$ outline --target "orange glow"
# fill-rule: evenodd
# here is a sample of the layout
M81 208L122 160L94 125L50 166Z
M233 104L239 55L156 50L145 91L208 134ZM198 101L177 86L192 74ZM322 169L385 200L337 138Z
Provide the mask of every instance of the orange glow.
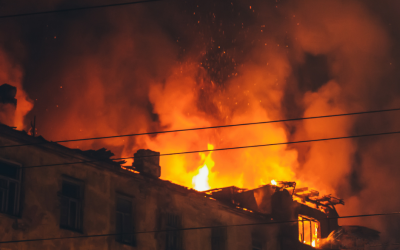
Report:
M121 166L122 169L135 173L138 174L141 173L131 168L126 168L128 167Z

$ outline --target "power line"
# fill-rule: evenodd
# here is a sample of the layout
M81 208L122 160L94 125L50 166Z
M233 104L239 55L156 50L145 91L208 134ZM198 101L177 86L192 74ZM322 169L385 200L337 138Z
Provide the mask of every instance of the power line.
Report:
M78 8L61 9L48 11L34 12L23 13L17 14L8 15L0 16L0 19L7 18L19 17L28 16L38 15L56 13L84 10L104 8L122 6L127 5L131 5L135 4L151 2L160 1L162 0L143 0L141 1L127 2L121 3L102 5L93 6L77 7Z
M387 243L385 244L369 245L364 245L363 249L368 249L378 247L384 247L395 246L399 246L400 244L400 243ZM355 247L351 248L344 248L347 250L359 250L362 248L358 247ZM328 248L331 250L343 250L343 248L338 249ZM398 249L397 247L396 249Z
M23 146L40 145L44 144L59 143L63 143L81 141L105 139L128 137L147 135L163 134L167 133L182 132L191 131L212 129L233 127L255 125L275 123L294 121L307 120L325 118L340 117L345 116L358 115L387 112L398 111L400 110L400 108L396 108L390 109L367 111L350 113L335 114L333 115L316 116L299 118L293 118L280 120L266 121L259 122L245 123L226 125L202 127L183 129L160 131L141 133L128 134L122 135L108 136L87 138L53 141L47 141L35 143L20 144L0 146L0 148L16 147Z
M0 244L26 242L43 241L60 240L69 239L92 238L123 235L126 234L132 235L137 234L156 233L160 233L174 231L183 231L200 230L216 228L220 228L241 227L246 226L267 225L278 224L295 223L301 220L289 220L287 221L273 221L254 223L250 223L227 225L210 226L196 227L182 228L161 230L139 231L138 232L117 234L115 233L105 234L85 235L65 237L42 238L32 239L19 240L5 241L0 241ZM323 220L342 219L351 218L368 217L379 216L400 215L400 212L393 212L389 213L385 213L365 214L360 215L340 216L328 218L323 218Z
M374 247L381 247L386 246L384 247L393 246L399 246L400 244L400 243L389 243L387 244L370 245L364 245L369 248ZM356 248L351 248L349 249L354 249L359 250Z
M336 140L355 138L365 137L378 136L384 135L399 134L400 131L395 131L393 132L386 132L382 133L368 134L348 136L339 137L325 138L309 140L296 141L276 143L266 144L255 145L243 146L224 148L211 149L180 152L160 154L154 155L149 155L137 157L128 157L108 159L100 159L87 161L73 162L66 163L50 164L32 166L20 167L23 168L29 168L48 167L53 166L70 165L88 163L101 162L105 160L119 160L134 159L150 157L159 156L167 156L187 154L220 151L250 148L264 147L273 146L304 143L311 142L316 142Z

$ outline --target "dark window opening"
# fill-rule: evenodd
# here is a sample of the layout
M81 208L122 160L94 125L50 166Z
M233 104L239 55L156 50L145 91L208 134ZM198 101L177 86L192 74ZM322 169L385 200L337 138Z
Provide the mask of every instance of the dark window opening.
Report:
M132 203L132 199L128 197L124 197L120 195L117 195L116 208L116 240L122 243L131 245L135 245L134 225L132 213L133 209Z
M181 248L181 232L179 231L181 224L181 219L178 215L174 214L167 214L166 219L166 230L167 228L166 237L166 250L180 250Z
M0 212L15 216L19 214L20 187L21 170L19 166L4 162L0 161Z
M211 231L211 249L214 250L225 250L226 248L227 230L226 228L222 227L220 228L212 228Z
M252 250L262 250L263 248L263 242L260 238L253 236L252 237Z
M82 231L82 207L83 189L83 185L81 181L69 180L62 180L62 187L60 201L60 227L66 229L77 231Z

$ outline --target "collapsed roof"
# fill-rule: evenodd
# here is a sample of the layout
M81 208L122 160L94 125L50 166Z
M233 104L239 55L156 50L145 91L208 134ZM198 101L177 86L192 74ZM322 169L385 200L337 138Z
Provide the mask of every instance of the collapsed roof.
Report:
M267 214L272 213L273 207L272 201L274 196L283 195L290 197L290 200L295 201L320 210L326 212L329 210L335 210L335 205L339 204L344 205L344 201L329 194L329 195L320 196L318 191L305 187L296 189L296 182L280 182L275 185L268 184L255 189L250 190L239 188L234 186L214 189L206 191L204 193L218 200L226 203L230 203L256 211Z

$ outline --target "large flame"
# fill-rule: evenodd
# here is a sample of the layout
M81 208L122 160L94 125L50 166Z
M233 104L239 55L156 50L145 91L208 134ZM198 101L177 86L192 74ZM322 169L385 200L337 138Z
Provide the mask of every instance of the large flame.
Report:
M193 177L192 182L194 186L194 190L195 189L199 191L204 191L210 189L210 187L208 183L208 176L210 171L209 170L207 165L205 163L204 166L198 169L199 174Z
M198 191L204 191L210 189L210 185L208 183L209 174L210 174L212 168L214 167L215 163L211 158L211 155L212 151L207 154L203 153L199 153L201 160L201 161L205 163L197 169L199 173L195 176L192 178L193 188L197 190ZM208 144L207 147L208 150L213 150L214 148L213 144Z
M206 155L205 153L199 153L201 157L201 161L205 163L204 164L198 168L198 174L192 178L192 182L194 186L193 188L199 191L204 191L210 189L209 183L208 182L210 173L215 164L211 157L212 152L210 152ZM208 144L208 150L213 150L214 148L213 144Z

